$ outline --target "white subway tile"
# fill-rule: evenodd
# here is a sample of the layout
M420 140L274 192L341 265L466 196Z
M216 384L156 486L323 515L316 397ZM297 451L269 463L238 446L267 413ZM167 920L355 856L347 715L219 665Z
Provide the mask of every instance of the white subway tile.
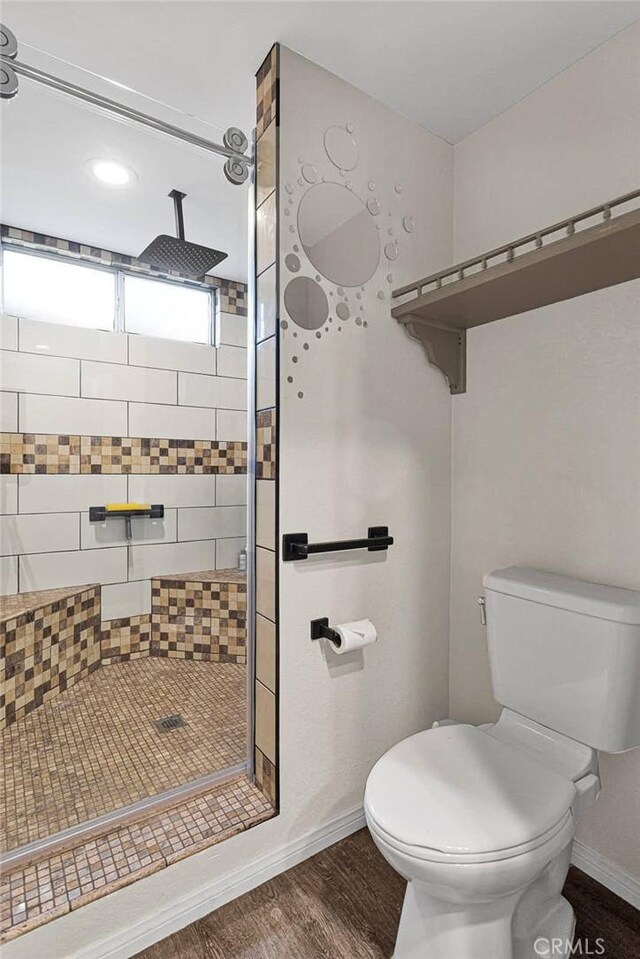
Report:
M19 422L21 432L42 433L77 434L123 436L140 434L129 434L127 427L127 406L125 402L77 398L68 398L27 394L21 394L19 398Z
M109 502L127 502L127 477L116 475L97 475L22 475L18 477L20 513L43 513L88 511L90 506L102 506Z
M5 350L18 350L18 316L11 316L7 313L3 313L0 317L0 349Z
M167 509L182 506L212 506L215 502L215 476L206 474L170 474L168 475L133 475L129 477L129 501L134 502L163 504Z
M248 317L236 314L231 314L220 312L218 320L218 327L217 342L221 345L226 345L247 348L248 342Z
M18 428L18 408L17 393L2 391L0 394L0 432L17 432Z
M18 592L18 558L14 556L10 557L0 557L0 595L10 595Z
M269 480L257 480L256 485L256 541L257 545L273 550L275 549L275 501L276 483Z
M130 542L126 537L125 519L120 517L108 519L102 522L90 522L88 511L81 515L81 548L85 550L140 543L176 542L176 509L167 509L163 519L152 519L148 517L133 517L131 521L132 536Z
M217 437L218 441L233 441L246 442L247 438L247 412L219 409L216 414L217 422Z
M246 537L240 537L236 538L216 539L216 569L234 569L238 568L240 550L246 547Z
M6 314L2 314L0 318L0 348L4 350L18 350L18 322L17 317Z
M78 516L73 513L52 513L48 514L30 514L0 517L0 547L2 555L8 555L77 550L79 546L79 529Z
M167 339L129 334L129 363L136 366L142 366L215 375L216 371L216 349L209 345L190 343Z
M0 515L13 514L17 513L18 509L18 475L0 475Z
M275 375L276 371L275 336L259 343L257 347L256 376L257 391L256 406L258 410L275 407L276 403L276 396Z
M178 401L181 405L239 410L247 410L247 387L246 380L216 376L208 376L191 373L178 373Z
M131 403L129 407L129 435L133 437L143 437L207 439L215 440L215 413L208 409L183 406L179 407L175 406Z
M73 359L7 351L2 350L0 354L0 379L3 389L34 393L62 396L79 396L79 362Z
M275 620L275 553L262 548L256 547L256 611L271 620Z
M101 399L126 400L153 403L165 403L172 404L177 402L177 373L171 371L90 361L82 361L81 396Z
M277 245L276 230L277 219L276 204L276 192L274 191L268 199L264 201L257 211L256 222L256 248L257 270L260 274L275 261Z
M247 349L239 347L227 345L222 345L218 348L217 367L217 372L219 376L224 376L247 379Z
M234 475L218 475L215 477L216 481L216 491L215 506L224 506L245 505L247 502L247 477L244 473Z
M257 340L260 341L276 333L277 306L276 285L276 268L275 264L258 277L256 287L256 310Z
M27 591L97 583L106 584L124 581L127 577L127 549L122 547L95 551L88 562L86 553L82 551L54 553L43 553L21 556L19 560L21 591Z
M89 329L73 326L43 322L21 318L19 322L20 342L20 351L90 360L99 360L127 364L127 338L125 334Z
M155 576L166 574L194 572L215 568L215 543L211 541L160 545L134 546L130 548L129 580L148 579Z
M103 621L148 614L151 610L151 583L148 579L134 582L126 582L103 586L101 592L101 615Z
M189 541L230 537L246 536L246 507L242 506L234 507L209 507L186 509L180 509L178 516L178 541Z
M275 764L277 760L276 733L276 696L259 681L255 685L255 744L261 752Z

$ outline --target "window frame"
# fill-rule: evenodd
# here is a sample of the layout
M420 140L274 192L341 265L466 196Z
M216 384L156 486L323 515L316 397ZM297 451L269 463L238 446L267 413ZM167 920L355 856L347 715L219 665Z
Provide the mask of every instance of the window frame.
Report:
M175 338L176 342L182 342L217 348L216 336L217 328L216 319L218 304L218 288L208 284L186 279L173 279L169 277L151 275L145 271L127 267L121 263L114 266L84 260L80 257L68 256L61 252L35 249L25 245L3 239L0 245L0 306L5 313L4 288L4 251L9 251L69 264L114 275L113 325L111 330L103 330L103 332L123 333L133 336L147 335L153 338L153 334L142 334L128 331L126 327L125 276L148 280L155 283L164 283L173 287L195 289L208 295L208 326L206 342ZM78 329L96 329L93 327L78 327ZM74 328L74 324L69 324L70 328ZM155 337L160 340L167 337Z

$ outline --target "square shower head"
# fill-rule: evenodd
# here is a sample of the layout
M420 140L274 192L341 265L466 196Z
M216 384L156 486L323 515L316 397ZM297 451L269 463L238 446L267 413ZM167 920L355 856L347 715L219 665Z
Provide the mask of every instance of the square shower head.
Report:
M201 279L212 269L227 257L226 253L181 239L174 236L164 234L156 237L139 256L140 260L162 271L175 271Z

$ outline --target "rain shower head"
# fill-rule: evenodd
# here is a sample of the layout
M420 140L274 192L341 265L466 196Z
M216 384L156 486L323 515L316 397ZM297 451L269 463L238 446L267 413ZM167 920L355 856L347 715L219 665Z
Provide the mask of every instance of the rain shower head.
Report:
M206 273L227 257L226 253L194 243L185 241L182 202L186 194L174 189L169 194L174 203L177 237L163 234L156 237L139 256L139 260L165 272L176 271L202 279Z

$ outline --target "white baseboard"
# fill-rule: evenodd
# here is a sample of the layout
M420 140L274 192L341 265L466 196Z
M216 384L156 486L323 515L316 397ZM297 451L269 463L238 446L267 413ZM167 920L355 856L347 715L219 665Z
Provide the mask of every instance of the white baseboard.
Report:
M125 929L121 929L86 948L76 951L68 959L128 959L144 949L285 871L353 833L365 825L364 811L358 808L321 827L213 883L205 890L163 906L152 916Z
M616 867L590 848L575 840L571 863L636 908L640 910L640 880L628 875Z

